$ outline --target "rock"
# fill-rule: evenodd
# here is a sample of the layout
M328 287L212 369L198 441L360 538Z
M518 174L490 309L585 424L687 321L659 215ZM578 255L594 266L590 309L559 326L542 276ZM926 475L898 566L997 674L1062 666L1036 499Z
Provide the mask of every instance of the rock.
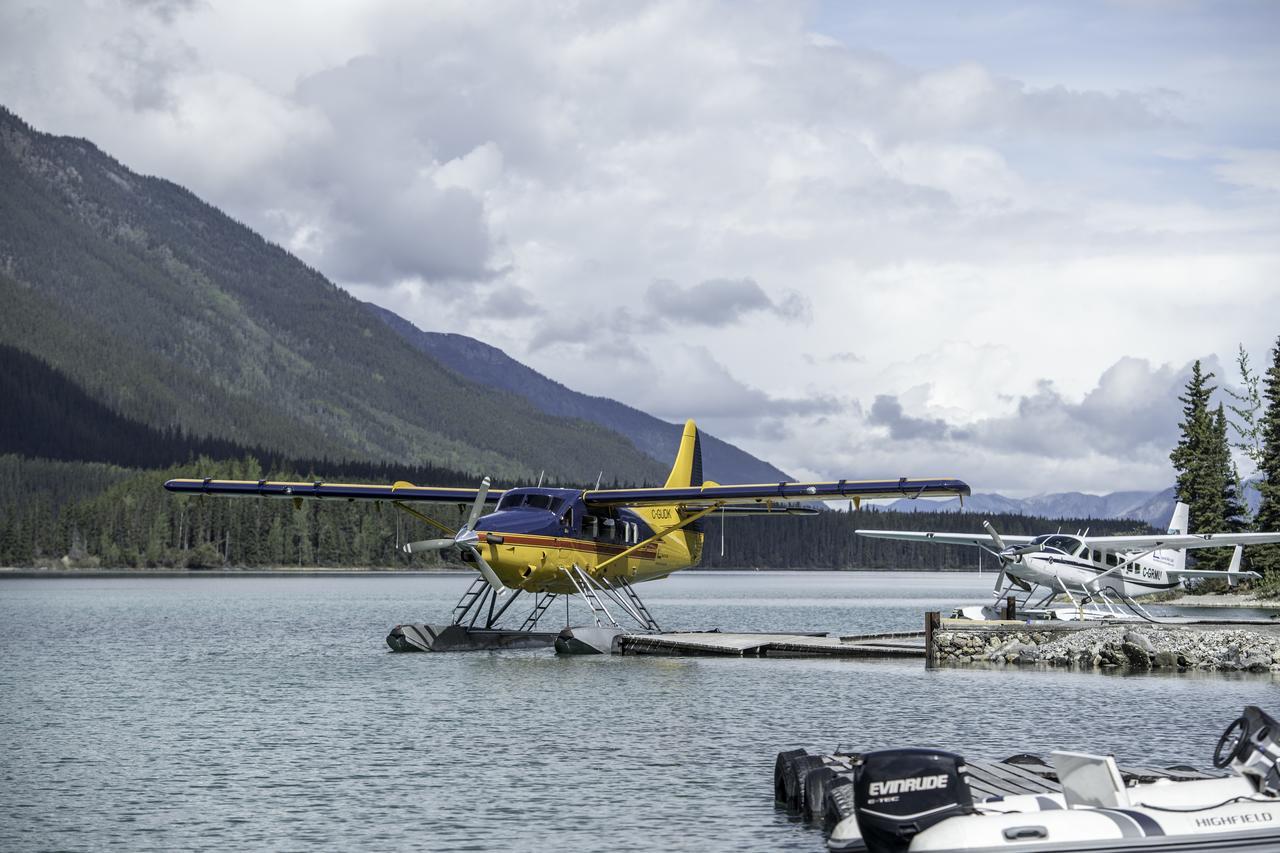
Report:
M1246 657L1241 663L1241 668L1253 672L1269 672L1271 667L1271 661L1270 657L1264 654L1254 654Z
M1164 650L1156 652L1152 659L1153 667L1168 668L1178 667L1186 664L1180 662L1180 656L1171 651Z
M1146 636L1137 632L1132 631L1125 633L1123 639L1123 643L1132 645L1141 649L1149 655L1155 651L1155 647Z
M1148 649L1126 640L1122 645L1121 650L1129 665L1137 669L1150 669L1152 662Z

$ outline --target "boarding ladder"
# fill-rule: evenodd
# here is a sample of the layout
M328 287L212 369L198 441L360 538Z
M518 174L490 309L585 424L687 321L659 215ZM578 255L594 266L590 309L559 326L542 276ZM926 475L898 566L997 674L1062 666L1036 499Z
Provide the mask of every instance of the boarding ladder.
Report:
M592 611L594 621L598 627L603 627L602 617L610 626L622 628L609 610L605 602L606 598L620 608L645 631L660 631L654 619L629 583L623 578L594 578L575 564L568 568L562 568L581 597Z
M543 615L558 595L554 593L542 593L536 597L534 607L522 625L519 630L524 631L530 631L534 629Z
M634 619L647 630L660 633L660 627L632 586L625 578L620 577L612 579L605 578L602 582L613 590L616 598L618 589L631 605L628 609ZM619 604L623 603L619 598Z
M482 577L477 577L460 599L453 610L453 624L460 624L477 601L484 593L488 587L488 582Z

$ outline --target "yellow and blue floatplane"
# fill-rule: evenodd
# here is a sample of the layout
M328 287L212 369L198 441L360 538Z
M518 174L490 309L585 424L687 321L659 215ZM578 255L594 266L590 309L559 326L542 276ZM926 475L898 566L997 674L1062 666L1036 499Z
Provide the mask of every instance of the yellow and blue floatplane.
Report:
M433 651L554 645L561 651L608 651L626 622L643 631L659 631L657 622L634 590L634 584L661 579L700 562L704 540L699 521L711 513L727 516L810 515L819 511L808 504L819 501L969 495L969 485L952 478L794 482L725 485L703 480L701 448L696 424L687 421L671 473L662 488L587 489L536 487L493 489L486 477L476 489L421 486L401 481L390 485L184 479L168 480L164 488L183 494L319 500L385 501L446 534L442 537L411 542L402 547L408 552L438 551L451 553L480 574L457 604L449 625L409 624L395 626L386 639L396 651ZM590 608L594 624L554 632L538 629L558 596L577 597ZM415 507L423 503L471 504L465 523L455 531ZM531 608L516 615L511 605L524 594Z

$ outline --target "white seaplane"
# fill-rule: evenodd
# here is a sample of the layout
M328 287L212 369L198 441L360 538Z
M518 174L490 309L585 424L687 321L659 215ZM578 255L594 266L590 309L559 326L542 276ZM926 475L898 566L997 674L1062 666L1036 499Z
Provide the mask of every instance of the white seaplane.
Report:
M1280 542L1280 532L1238 533L1188 533L1188 505L1177 503L1166 534L1115 536L1074 535L1059 533L1036 536L1001 536L988 521L983 521L986 533L957 533L859 529L858 536L978 547L998 558L1000 566L993 593L998 602L1016 586L1026 594L1016 605L1019 612L1061 619L1097 619L1127 616L1118 607L1123 606L1142 619L1152 620L1134 598L1171 589L1192 578L1222 578L1233 586L1241 579L1259 579L1258 573L1240 570L1243 546ZM1234 546L1236 550L1227 571L1186 568L1186 550L1191 549ZM967 618L998 618L996 606L962 609L957 615ZM1066 594L1073 608L1046 609L1059 594Z

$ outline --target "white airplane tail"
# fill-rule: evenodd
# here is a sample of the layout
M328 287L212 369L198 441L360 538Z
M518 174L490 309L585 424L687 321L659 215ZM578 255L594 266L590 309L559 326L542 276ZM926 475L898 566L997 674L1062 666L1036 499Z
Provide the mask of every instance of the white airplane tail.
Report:
M1171 535L1184 534L1189 533L1189 506L1181 501L1175 503L1175 507L1168 528L1167 533ZM1175 549L1173 553L1173 569L1177 571L1184 570L1186 565L1186 549Z

